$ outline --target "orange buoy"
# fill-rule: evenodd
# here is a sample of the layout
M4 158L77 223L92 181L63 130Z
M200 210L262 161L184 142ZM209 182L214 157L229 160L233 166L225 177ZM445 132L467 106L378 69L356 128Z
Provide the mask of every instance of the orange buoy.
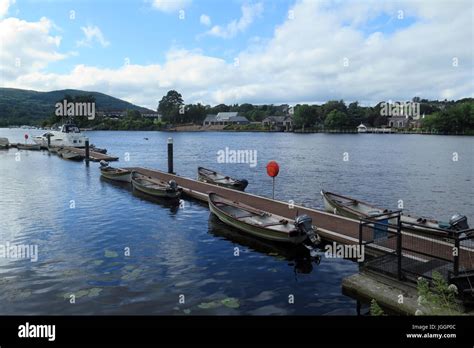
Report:
M279 166L277 162L275 161L270 161L267 165L266 167L267 173L270 177L275 177L278 175L279 171Z

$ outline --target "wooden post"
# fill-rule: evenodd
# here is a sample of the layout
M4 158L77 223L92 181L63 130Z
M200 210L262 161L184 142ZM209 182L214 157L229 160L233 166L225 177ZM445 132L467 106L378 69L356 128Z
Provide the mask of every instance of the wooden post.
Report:
M50 148L51 144L51 134L47 134L47 143L48 149Z
M90 157L89 141L88 137L85 141L85 157L86 161L89 161Z
M168 159L168 173L173 174L174 174L173 169L173 140L170 136L167 141Z

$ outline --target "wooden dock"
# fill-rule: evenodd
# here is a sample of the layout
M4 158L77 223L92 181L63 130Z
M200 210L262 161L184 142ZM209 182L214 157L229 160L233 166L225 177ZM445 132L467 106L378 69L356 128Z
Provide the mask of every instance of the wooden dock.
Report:
M214 192L226 198L290 219L294 219L297 215L306 214L313 219L313 223L318 229L318 234L326 241L353 245L359 243L359 220L355 220L316 209L301 206L296 204L292 206L287 202L279 201L245 192L237 191L187 178L157 170L138 167L128 168L134 170L144 175L166 181L175 180L178 185L182 187L184 194L199 200L207 202L209 192ZM452 249L453 245L443 241L433 239L407 232L402 232L404 236L402 242L404 248L409 249L411 248L423 253L429 254L430 250L436 250L439 255L448 258L452 257ZM472 269L474 268L474 249L471 247L462 247L463 251L460 258L460 264L465 267ZM394 248L393 244L396 240L391 240L386 244L386 249L390 249Z
M90 161L98 162L102 160L109 162L114 161L118 161L119 159L118 157L112 156L111 156L97 152L90 150L89 153L89 157ZM81 155L85 156L85 149L81 148L69 147L64 147L64 148Z

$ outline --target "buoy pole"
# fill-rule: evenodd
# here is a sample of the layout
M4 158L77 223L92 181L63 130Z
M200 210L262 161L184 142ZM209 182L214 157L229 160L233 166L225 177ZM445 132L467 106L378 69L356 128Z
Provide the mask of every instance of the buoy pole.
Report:
M271 178L273 179L273 185L272 198L274 201L275 193L275 177Z
M168 173L173 174L174 174L173 167L173 140L170 136L167 141L168 159Z

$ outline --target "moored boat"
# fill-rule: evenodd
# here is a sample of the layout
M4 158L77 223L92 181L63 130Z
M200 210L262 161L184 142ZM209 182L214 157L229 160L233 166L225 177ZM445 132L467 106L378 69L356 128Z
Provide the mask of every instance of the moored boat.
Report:
M382 214L389 213L390 210L374 206L374 205L346 196L322 190L321 193L326 211L339 215L354 219L363 219ZM423 230L424 226L428 232L431 228L455 231L463 230L469 228L466 217L459 214L454 215L449 222L443 222L433 219L411 216L412 215L401 214L401 221L410 225L414 223L413 228Z
M248 184L248 181L244 179L238 179L232 178L203 167L198 167L198 181L204 182L228 188L244 191Z
M37 144L26 144L18 143L17 146L18 149L21 150L34 150L36 151L41 150L41 145Z
M61 151L62 147L52 146L51 146L47 148L50 153L52 153L57 154L60 149Z
M214 193L209 193L209 205L210 211L218 217L224 223L242 231L258 237L274 241L296 244L303 243L308 237L314 245L318 244L321 238L316 234L316 230L312 225L312 219L306 215L299 216L292 220L257 209L250 206L227 199Z
M77 153L68 149L63 149L65 148L58 150L57 154L63 158L63 159L75 161L82 161L85 157L84 155Z
M131 177L131 181L134 189L148 194L152 196L172 199L176 199L180 197L181 190L173 179L167 183L163 181L156 179L151 178L136 172L132 172Z
M33 141L41 146L46 147L48 146L48 137L50 138L49 142L51 146L55 146L74 147L84 148L87 138L83 135L78 127L73 124L69 123L61 126L60 131L49 131L39 136L34 137Z
M8 138L2 138L4 137L0 138L0 149L8 149L9 147L9 142Z
M110 167L108 162L104 161L99 162L101 167L100 166L101 175L106 178L111 180L118 181L126 182L130 183L131 181L131 177L132 171L127 169L118 168Z

